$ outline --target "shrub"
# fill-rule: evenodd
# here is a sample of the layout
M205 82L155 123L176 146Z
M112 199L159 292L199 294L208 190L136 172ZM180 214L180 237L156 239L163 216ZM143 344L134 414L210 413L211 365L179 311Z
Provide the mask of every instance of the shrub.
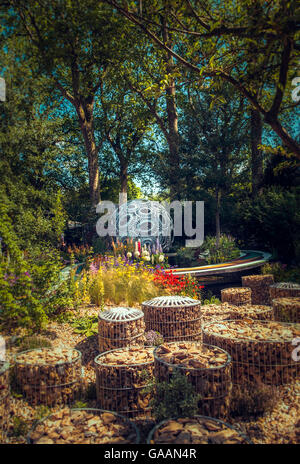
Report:
M191 417L198 413L198 402L201 396L195 394L192 384L188 381L187 377L177 370L175 370L169 382L161 382L155 381L154 385L149 385L148 390L153 392L153 398L150 403L153 415L157 421L159 421L174 417Z
M261 269L262 274L272 274L274 277L274 281L277 282L292 281L290 282L300 283L300 268L298 267L293 267L287 268L286 264L282 264L279 262L275 262L271 263L266 263Z
M250 420L254 417L255 418L273 410L278 399L278 395L274 387L261 383L250 383L245 386L235 386L232 393L230 409L230 413L231 417L239 417L245 420Z
M239 257L240 251L235 242L235 239L229 235L221 234L219 242L219 246L217 246L216 241L216 237L212 236L207 236L199 249L199 258L205 259L208 264L212 264L224 262Z
M74 333L78 333L86 336L87 337L92 336L98 333L98 317L93 315L92 316L88 316L82 317L78 319L75 319L71 324L74 328Z

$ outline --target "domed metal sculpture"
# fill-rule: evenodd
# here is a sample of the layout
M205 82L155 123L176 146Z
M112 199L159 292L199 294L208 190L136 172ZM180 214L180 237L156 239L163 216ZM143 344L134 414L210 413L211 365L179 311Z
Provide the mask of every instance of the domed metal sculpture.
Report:
M145 244L151 246L155 245L158 241L164 251L168 250L173 240L173 222L171 217L167 210L158 202L145 200L133 200L120 205L112 215L112 222L116 228L116 234L118 239L124 242L129 238L140 239L141 245Z

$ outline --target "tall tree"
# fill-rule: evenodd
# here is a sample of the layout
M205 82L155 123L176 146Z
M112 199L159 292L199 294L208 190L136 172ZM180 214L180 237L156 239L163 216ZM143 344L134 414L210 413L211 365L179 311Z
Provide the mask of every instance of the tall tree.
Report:
M300 27L297 19L298 9L298 0L276 0L271 2L243 0L237 4L233 1L220 2L209 0L204 3L193 0L178 0L170 2L171 8L167 28L177 36L172 45L166 43L159 37L161 10L165 8L167 0L143 3L143 10L141 15L139 5L135 2L112 0L105 0L141 30L160 48L171 54L178 64L193 71L201 79L225 80L235 87L238 92L243 95L278 136L289 152L300 158L300 147L297 138L293 138L281 122L281 110L284 99L290 96L290 85L299 54L298 40ZM264 77L264 88L259 96L252 85L253 71ZM254 45L255 53L249 54L249 44ZM252 65L249 72L248 68L251 60Z

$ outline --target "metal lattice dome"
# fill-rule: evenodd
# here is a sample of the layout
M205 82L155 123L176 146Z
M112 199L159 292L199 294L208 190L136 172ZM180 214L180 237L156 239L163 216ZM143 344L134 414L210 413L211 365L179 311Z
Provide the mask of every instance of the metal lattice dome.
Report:
M108 322L127 322L131 321L136 320L143 317L144 313L140 310L135 308L121 307L116 307L105 311L101 311L98 316L101 320Z
M195 306L201 304L201 302L200 301L189 297L181 296L160 296L162 297L157 297L142 303L143 306L162 307L182 307L186 306L189 307L195 305Z
M174 231L172 218L168 212L160 203L146 200L133 200L119 206L116 211L112 214L111 219L112 224L115 225L117 237L120 241L124 241L128 238L133 238L140 239L142 245L146 244L151 246L156 244L157 238L164 251L168 250L173 240L173 231ZM127 228L127 234L122 233L122 228Z

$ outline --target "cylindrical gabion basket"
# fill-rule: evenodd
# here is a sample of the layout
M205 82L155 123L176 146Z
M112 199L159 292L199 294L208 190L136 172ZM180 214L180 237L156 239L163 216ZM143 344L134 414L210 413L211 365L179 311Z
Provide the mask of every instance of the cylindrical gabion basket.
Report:
M140 434L136 425L127 418L113 412L99 409L88 408L86 409L63 409L48 416L35 425L28 435L27 440L28 444L138 444L140 440Z
M189 342L174 342L161 345L154 350L154 355L155 377L161 382L169 382L174 372L179 372L185 375L194 388L195 394L199 394L201 397L198 403L198 413L208 415L214 417L226 418L228 414L232 387L231 376L231 359L229 354L224 350L214 346L188 341Z
M271 385L282 385L292 383L299 375L300 371L299 362L294 361L292 357L292 352L294 348L292 344L293 339L300 336L300 325L269 321L254 321L250 319L248 320L236 320L208 323L203 328L203 342L221 347L231 355L232 361L232 380L234 384L246 385L250 383L263 383Z
M272 300L274 315L274 319L278 321L294 323L300 323L300 298L277 298Z
M227 320L236 319L240 319L249 318L257 320L273 320L273 309L271 306L259 305L243 305L241 306L231 305L227 303L223 303L220 305L205 305L201 307L202 324L206 324L208 322Z
M192 298L180 296L164 296L162 297L157 297L142 303L142 308L145 315L145 319L146 331L153 330L159 332L163 337L164 341L189 340L197 340L201 339L201 302Z
M269 288L270 300L272 302L273 299L278 298L300 297L300 285L295 283L289 282L282 282L271 285Z
M251 288L252 293L251 294L251 301L253 305L270 305L269 291L269 287L274 283L274 278L271 274L269 275L251 275L242 277L242 283L243 287Z
M243 319L248 318L256 320L273 320L274 316L273 315L273 309L271 306L261 305L254 305L250 304L252 305L232 306L228 309L228 320L239 319Z
M6 435L8 427L9 418L10 412L10 396L9 367L9 363L4 361L0 361L0 443L4 443L6 439Z
M15 358L15 372L16 382L30 404L34 405L43 404L50 406L65 404L70 404L77 399L81 391L82 383L82 375L81 354L78 350L65 348L39 348L37 349L29 350L19 353Z
M96 374L96 385L97 399L99 407L104 409L111 410L130 417L147 417L150 411L149 404L151 394L144 390L153 376L154 359L153 354L153 348L139 347L127 347L106 352L99 355L95 358L94 363Z
M249 304L251 304L251 290L250 288L242 287L238 287L234 288L230 288L222 289L221 292L221 297L222 303L226 302L233 305L239 306Z
M98 319L98 331L99 351L103 352L118 348L120 348L137 344L144 345L144 334L145 328L144 319L144 315L142 311L134 308L116 307L105 311L99 312Z
M150 432L147 439L147 444L252 444L250 439L232 426L220 420L210 417L197 415L190 418L174 418L165 420L156 425Z

